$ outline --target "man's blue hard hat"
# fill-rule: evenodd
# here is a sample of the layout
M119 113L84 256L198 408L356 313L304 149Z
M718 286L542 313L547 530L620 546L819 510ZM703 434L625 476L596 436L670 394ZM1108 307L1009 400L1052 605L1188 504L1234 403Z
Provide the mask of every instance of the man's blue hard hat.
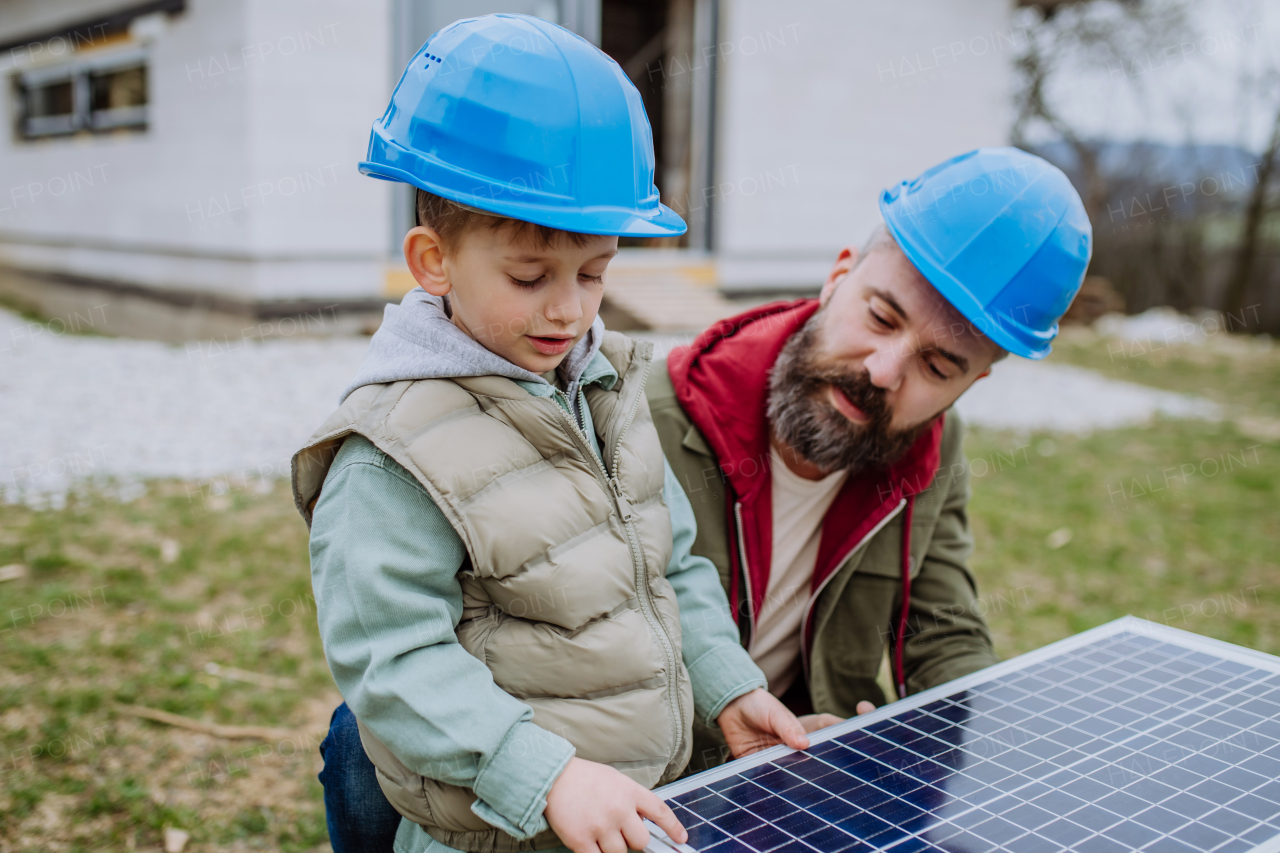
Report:
M908 258L932 285L974 325L1008 351L1034 360L1048 356L1061 319L1079 290L1091 256L1092 230L1081 199L1063 172L1041 158L1009 146L969 151L928 170L915 179L883 192L879 204L885 223Z
M366 160L358 165L362 174L407 183L459 203L492 213L558 229L582 233L642 237L678 236L687 230L684 221L661 202L653 180L655 164L651 130L640 95L618 64L586 40L555 24L524 15L498 14L457 21L434 34L410 61L384 115L373 126Z

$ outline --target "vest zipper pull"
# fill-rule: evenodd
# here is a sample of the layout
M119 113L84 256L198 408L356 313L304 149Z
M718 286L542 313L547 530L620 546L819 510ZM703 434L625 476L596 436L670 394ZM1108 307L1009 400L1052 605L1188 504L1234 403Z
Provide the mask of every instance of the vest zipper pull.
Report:
M630 523L635 517L630 503L624 494L617 477L613 476L609 480L610 485L615 496L623 523Z

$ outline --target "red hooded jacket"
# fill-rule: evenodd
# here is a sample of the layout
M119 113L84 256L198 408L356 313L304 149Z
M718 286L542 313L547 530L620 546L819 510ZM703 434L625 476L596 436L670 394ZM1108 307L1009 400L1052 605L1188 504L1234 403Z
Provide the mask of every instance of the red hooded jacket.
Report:
M689 346L672 350L667 365L680 406L705 438L716 457L729 492L727 528L739 546L731 556L734 568L730 597L735 619L746 616L751 632L768 588L773 538L769 438L767 416L768 374L787 340L819 309L817 299L768 304L714 324ZM809 619L819 593L841 564L900 509L906 511L902 555L902 605L895 633L895 682L905 695L902 650L910 592L910 534L913 497L929 487L939 466L944 416L939 416L900 460L886 468L865 470L847 479L824 518L809 599L800 630L806 672L812 630ZM738 588L745 578L746 590Z

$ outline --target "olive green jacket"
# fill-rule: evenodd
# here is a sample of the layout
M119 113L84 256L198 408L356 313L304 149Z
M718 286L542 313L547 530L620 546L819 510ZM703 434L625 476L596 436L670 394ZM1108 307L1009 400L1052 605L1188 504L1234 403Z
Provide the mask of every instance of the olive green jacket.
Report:
M954 411L947 412L941 443L941 462L931 485L915 496L911 535L912 577L907 637L902 656L908 694L921 691L997 662L973 576L965 563L974 546L966 511L970 493L967 463L962 448L963 426ZM884 705L886 697L877 680L901 605L902 513L895 514L840 565L813 602L812 635L805 671L814 712L850 716L861 699ZM727 593L732 587L731 537L725 484L717 474L717 460L700 432L680 406L665 364L656 364L646 389L650 408L666 458L690 499L698 526L692 553L708 558L718 569ZM699 726L690 770L695 772L719 763L726 757L714 730Z

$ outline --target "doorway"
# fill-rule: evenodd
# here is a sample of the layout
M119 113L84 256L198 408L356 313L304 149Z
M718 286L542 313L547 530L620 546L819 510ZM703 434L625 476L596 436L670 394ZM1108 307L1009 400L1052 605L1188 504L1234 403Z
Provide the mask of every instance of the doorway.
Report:
M675 210L690 226L682 237L651 239L622 238L622 246L683 248L706 251L712 249L713 168L716 71L715 54L718 0L504 0L393 0L391 86L395 86L406 63L435 31L460 18L502 11L527 14L556 22L593 42L620 64L640 93L652 127L655 151L655 180L663 203ZM407 185L397 185L394 191L391 244L391 257L398 257L403 235L414 223L414 193Z

